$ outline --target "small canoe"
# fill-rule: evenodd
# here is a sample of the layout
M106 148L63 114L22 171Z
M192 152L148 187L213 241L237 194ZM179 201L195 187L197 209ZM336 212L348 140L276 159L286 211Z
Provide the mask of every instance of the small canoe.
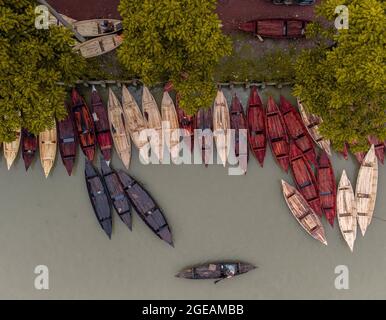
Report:
M290 164L293 178L297 188L309 204L315 213L322 217L322 212L320 199L319 192L314 174L312 170L310 165L304 155L301 151L292 140L290 146Z
M4 156L6 160L8 169L9 171L13 163L17 156L20 147L21 141L21 130L17 130L16 133L16 138L14 141L10 142L4 142Z
M130 201L123 188L116 171L112 169L104 159L101 159L101 171L104 182L111 202L116 212L124 224L131 230L132 228L131 205Z
M179 128L182 130L181 135L183 135L183 140L186 145L190 144L191 150L194 150L194 132L196 123L194 115L187 115L183 109L181 108L179 103L180 99L180 95L177 93L176 98L176 110L179 122Z
M92 89L91 100L91 111L94 123L96 136L99 147L103 156L106 161L111 161L111 156L113 144L108 117L107 110L103 103L101 98L96 89L94 85Z
M98 37L107 35L112 34L118 32L122 30L122 21L115 19L94 19L90 20L77 21L72 22L72 27L84 37Z
M298 190L286 182L287 181L282 180L282 184L283 194L286 202L291 212L296 219L299 223L306 231L309 234L315 239L326 245L327 245L327 242L324 229L319 217L309 205L308 203Z
M384 164L385 150L385 146L383 142L382 142L377 138L373 136L369 136L368 139L368 140L370 144L374 144L375 148L375 153L378 159L381 163L382 164Z
M122 105L125 123L125 127L129 134L135 146L140 150L149 144L146 131L147 126L137 103L134 98L130 93L127 87L123 85L122 90Z
M282 96L280 98L280 108L287 131L290 138L294 141L297 146L302 152L307 160L311 162L312 164L317 165L316 154L314 149L313 142L308 132L303 123L299 114L293 106Z
M124 119L122 107L119 101L113 91L109 88L108 112L108 116L110 124L110 128L115 148L121 160L126 168L128 169L130 165L131 159L131 145L130 136L127 135L124 123Z
M21 143L22 155L25 165L25 167L26 171L27 171L31 164L35 156L36 152L38 148L38 139L35 135L31 133L26 129L22 129L21 134Z
M345 142L343 148L343 150L339 152L340 156L341 154L345 160L348 160L348 152L349 154L348 148L348 144L349 143Z
M362 164L364 159L366 155L366 153L364 152L358 152L354 153L354 155L357 160L359 164Z
M273 154L277 162L282 169L286 172L288 172L289 164L289 138L287 133L285 127L281 113L278 107L274 101L272 97L269 97L266 112L266 123L267 137Z
M135 210L140 217L155 234L170 245L173 246L172 235L168 224L166 219L164 215L159 207L147 191L133 178L123 171L119 169L118 174L120 181L132 204Z
M104 185L102 178L96 169L89 160L85 159L85 176L86 184L89 196L94 212L99 223L102 228L105 232L109 238L111 238L112 232L112 217L110 204L107 191Z
M174 103L169 94L168 91L164 91L162 100L161 105L161 113L163 125L166 145L171 156L172 161L174 162L174 159L178 159L180 151L179 126L178 118L176 110Z
M232 278L239 275L244 274L256 268L254 265L248 263L238 262L212 262L187 268L179 272L176 277L195 280L208 279L219 280ZM214 282L217 283L218 281Z
M336 182L333 168L330 160L327 153L324 150L318 158L318 165L316 168L316 177L319 193L321 205L322 210L331 226L333 227L336 214Z
M236 94L233 97L230 111L230 115L231 129L235 130L235 141L234 145L235 155L238 160L239 166L241 170L245 173L247 172L247 168L249 156L248 143L248 129L247 122L243 107L239 99ZM240 130L245 130L245 135L240 134Z
M216 145L218 158L220 159L224 167L226 166L227 160L229 153L229 140L228 138L230 126L230 115L228 105L224 93L220 90L218 90L213 109L213 122L214 138Z
M247 113L248 133L248 139L251 151L262 167L263 167L266 153L267 142L266 129L266 122L265 113L262 102L259 96L256 86L253 86L250 95L248 103Z
M239 24L239 30L261 36L261 37L274 38L297 38L304 37L307 24L310 22L306 20L294 19L262 19L247 22Z
M213 163L213 119L212 108L200 108L196 116L196 129L201 132L198 132L196 137L198 146L201 153L203 163L207 166Z
M318 116L307 112L306 109L299 98L298 99L298 108L304 124L309 134L315 143L330 156L332 155L331 152L331 145L330 140L329 140L325 138L320 134L319 127L322 122L322 119Z
M367 229L370 224L372 219L375 206L377 192L378 176L378 162L377 158L375 154L375 148L373 144L365 157L359 170L356 187L356 191L355 195L358 221L363 237Z
M71 176L72 172L75 162L78 144L77 134L74 125L71 112L68 112L68 115L62 120L57 122L57 131L59 149L62 160L63 163L69 176Z
M95 155L96 147L96 139L94 123L89 109L84 100L74 88L72 91L72 111L75 128L78 136L78 140L80 144L82 150L88 160L93 161Z
M337 209L338 221L341 232L343 237L349 246L351 251L353 251L354 243L356 238L357 232L357 216L356 203L353 189L351 184L346 174L345 169L343 171L338 188L337 195Z
M146 125L149 130L148 133L150 141L151 151L160 162L162 162L163 156L163 141L162 122L162 118L156 102L153 96L145 85L143 88L142 103L142 108L145 121Z
M99 56L112 51L116 49L121 45L123 41L123 36L115 34L111 34L105 36L94 38L85 42L76 45L73 50L77 52L79 51L81 55L85 58L91 58Z
M41 162L46 179L47 178L53 166L56 157L57 147L57 131L56 124L54 121L54 126L50 129L44 131L39 134L39 149Z

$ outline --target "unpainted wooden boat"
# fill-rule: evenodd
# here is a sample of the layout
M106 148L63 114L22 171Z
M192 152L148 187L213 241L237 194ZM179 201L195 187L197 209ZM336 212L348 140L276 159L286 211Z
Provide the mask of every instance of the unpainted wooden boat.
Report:
M195 139L197 142L199 149L201 152L202 160L206 167L213 162L213 119L212 108L200 108L196 116L196 129L201 132L199 136L198 133Z
M320 133L319 129L319 125L323 122L321 118L317 115L308 113L306 109L298 97L298 108L304 124L309 134L315 143L331 157L331 144L330 140L323 137Z
M360 227L363 237L365 234L367 229L370 224L372 219L375 206L377 192L378 176L378 162L377 158L375 154L375 148L372 144L370 149L366 155L359 170L356 187L356 193L355 193L358 223Z
M103 103L101 98L96 89L94 85L92 89L91 100L91 111L95 127L96 138L102 154L106 161L110 161L111 157L113 144L108 117L107 110Z
M231 129L229 108L224 93L219 89L214 103L213 110L213 120L214 140L216 144L217 151L217 155L225 168L227 160L229 153L229 147L230 143L229 138L229 129Z
M36 153L36 152L38 148L38 139L35 135L31 133L26 129L22 129L21 134L21 143L22 155L25 165L25 170L26 168L26 172L31 165Z
M132 177L120 169L118 172L117 172L121 183L133 206L135 210L140 217L155 234L170 245L174 246L170 229L166 219L160 208L146 190Z
M314 174L310 165L304 155L301 151L292 140L290 146L290 164L293 177L295 183L297 188L309 204L315 213L322 217L322 212L320 199L319 192Z
M338 221L341 232L351 251L353 251L355 241L357 233L357 216L356 203L353 188L344 169L339 183L337 194L337 211Z
M104 182L111 202L116 212L124 224L131 230L132 228L131 205L129 198L125 192L117 174L115 170L112 169L104 159L101 159L101 171Z
M112 51L116 49L121 45L123 41L123 36L116 34L111 34L105 36L94 38L82 43L80 43L73 47L73 50L80 53L84 58L91 58L99 56Z
M385 147L384 143L377 138L373 136L369 136L368 139L369 143L374 145L375 147L375 153L378 159L381 163L382 164L384 164L385 151Z
M179 128L182 130L181 135L183 135L183 140L186 144L190 143L191 150L195 149L194 148L194 132L196 124L195 115L187 115L185 111L181 108L179 103L180 99L180 96L177 92L176 99L176 110L179 122Z
M89 160L85 159L85 176L86 184L89 196L94 212L99 223L102 228L105 232L109 238L111 238L112 232L112 217L110 204L108 196L108 193L104 184L102 178L96 169Z
M44 173L46 178L47 178L54 164L56 156L57 146L57 130L55 121L53 127L44 131L39 134L39 149L41 162Z
M9 171L13 163L17 156L20 147L21 139L21 129L20 129L16 131L16 137L14 141L10 142L4 142L4 156L6 160L8 169Z
M73 21L72 24L73 28L78 32L84 37L98 37L107 35L112 34L118 32L122 30L122 21L115 19L90 19L92 20Z
M299 191L285 181L281 180L282 184L283 194L286 202L291 212L296 219L299 223L306 231L309 234L315 239L326 245L327 245L327 242L324 229L319 217L310 206L306 200Z
M327 153L324 150L318 158L318 165L316 168L316 176L322 210L331 226L333 227L336 214L336 182L333 168L330 160Z
M93 161L95 155L96 147L96 139L94 123L89 109L84 100L74 88L72 91L72 112L75 128L77 135L79 143L83 152L89 161Z
M266 153L267 142L266 129L266 122L265 113L262 102L259 96L256 86L253 86L251 90L250 96L248 102L247 114L248 134L248 139L251 151L260 164L261 167L263 167Z
M161 112L163 128L164 128L163 132L165 136L165 142L172 159L178 159L180 151L179 126L178 118L176 110L174 103L169 94L168 91L164 91L162 100L161 105Z
M316 154L314 149L313 142L308 132L303 123L299 114L293 106L282 96L280 98L280 109L283 116L283 120L285 124L289 137L293 140L297 146L302 152L307 160L311 162L312 164L317 165Z
M286 172L288 172L289 164L289 138L285 128L281 112L271 96L268 98L268 102L266 110L266 128L267 138L269 142L272 152L277 162L282 169Z
M275 38L297 38L304 37L307 24L310 22L306 20L294 19L262 19L247 22L239 24L239 30L240 30L258 35L262 37Z
M124 119L122 107L119 101L113 91L109 88L108 112L108 116L110 124L110 128L115 148L122 162L127 169L129 168L131 160L131 145L130 136L127 135L124 123Z

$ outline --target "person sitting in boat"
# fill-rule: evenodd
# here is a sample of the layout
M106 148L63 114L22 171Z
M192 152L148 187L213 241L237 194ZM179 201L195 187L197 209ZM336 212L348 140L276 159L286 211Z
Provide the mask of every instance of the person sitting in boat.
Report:
M114 24L108 20L102 20L104 21L100 23L102 24L100 25L102 33L109 33L114 32Z
M236 270L235 265L229 264L224 264L226 265L222 265L222 273L224 278L231 278L235 276L236 274Z

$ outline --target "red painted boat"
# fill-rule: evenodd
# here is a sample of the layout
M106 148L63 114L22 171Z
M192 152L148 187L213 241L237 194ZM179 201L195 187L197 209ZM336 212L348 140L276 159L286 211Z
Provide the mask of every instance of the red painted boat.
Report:
M257 91L256 86L252 86L251 92L248 103L247 115L248 131L248 139L251 150L254 155L259 162L262 168L264 164L264 160L266 152L267 141L266 132L266 122L265 113L262 102Z
M72 117L72 113L68 111L68 114L66 118L60 121L57 121L57 128L58 142L60 154L64 165L67 171L69 176L71 176L75 161L77 150L78 143L77 139L77 135Z
M110 126L106 107L103 104L102 100L95 87L93 86L92 90L91 101L91 111L94 122L97 141L103 156L106 161L111 161L112 148L113 142L110 130Z
M300 149L296 145L292 140L290 146L290 163L293 177L297 188L309 204L314 211L320 216L322 216L321 203L318 189L315 177L310 165Z
M320 199L321 205L322 210L331 226L333 227L336 214L336 208L337 192L335 176L331 162L326 152L322 151L322 152L318 159L318 165L316 169L316 176Z
M201 108L198 112L196 116L196 129L201 130L203 135L198 137L198 145L201 151L202 156L202 160L205 165L208 166L208 164L213 163L213 121L212 108Z
M368 139L368 140L370 144L374 144L375 148L375 152L378 159L383 165L384 163L385 146L383 142L382 142L377 138L373 136L369 136Z
M294 19L262 19L247 22L239 24L239 30L240 30L258 35L262 37L275 38L295 38L304 37L306 26L310 22L306 20Z
M37 150L38 146L38 139L35 135L31 133L26 129L22 129L21 136L21 141L22 155L25 165L25 167L26 171L27 171L31 164L33 160Z
M191 149L192 151L194 148L194 132L196 123L195 118L195 116L187 115L183 109L179 107L180 96L178 93L176 96L176 110L178 118L179 124L180 129L184 130L184 140L185 142L190 141Z
M282 96L280 98L280 108L287 131L287 132L291 139L293 139L298 148L302 151L306 159L315 165L317 164L316 158L316 154L314 148L313 141L308 132L302 120L300 115L294 107Z
M82 150L88 160L93 161L95 155L96 143L96 139L94 123L90 113L89 109L84 100L74 88L72 92L72 110L75 127Z
M348 147L348 143L346 142L345 141L343 150L339 152L344 158L346 160L348 160L348 152L349 154Z
M272 152L277 162L282 168L286 172L288 172L289 164L289 138L287 133L285 127L281 113L278 107L274 101L272 97L269 97L266 112L266 126L267 138L269 142Z

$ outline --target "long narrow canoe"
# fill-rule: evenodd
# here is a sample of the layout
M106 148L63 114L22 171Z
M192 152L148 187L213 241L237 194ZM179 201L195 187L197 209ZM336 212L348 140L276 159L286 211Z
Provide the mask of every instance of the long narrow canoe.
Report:
M123 188L116 171L111 168L104 159L101 159L101 171L104 182L111 202L116 212L124 224L131 230L132 228L131 205L130 201Z
M122 21L115 19L91 19L93 20L88 20L76 21L72 22L72 27L84 37L98 37L118 32L122 30Z
M113 91L109 89L108 114L110 124L110 128L115 147L118 154L125 167L128 169L130 165L131 159L131 145L130 136L127 135L124 123L124 119L122 107L119 101Z
M273 154L277 162L282 169L286 172L288 172L289 164L289 138L287 133L285 127L281 113L278 107L271 96L268 98L268 102L266 112L266 123L267 137Z
M338 221L341 232L351 251L353 251L354 243L356 238L357 232L357 216L356 203L353 189L351 184L344 169L343 171L338 188L337 195L337 209Z
M213 111L213 122L214 138L216 145L217 151L217 155L225 168L227 160L229 153L229 141L228 136L230 127L230 116L229 111L228 104L225 97L223 91L219 90L216 97L214 104Z
M258 161L263 168L266 152L267 143L266 128L266 122L265 113L262 102L257 91L256 86L253 86L250 95L248 103L247 113L248 131L248 139L251 150L255 157Z
M21 143L22 155L25 165L25 167L26 171L27 171L31 164L35 156L38 146L38 139L35 135L31 133L26 129L22 129L21 134Z
M107 110L103 104L102 100L94 85L92 89L91 102L91 111L94 122L97 141L103 156L106 161L111 161L111 156L113 144L108 117Z
M169 226L165 217L160 208L146 190L133 178L123 171L119 169L118 174L121 183L125 191L130 199L133 206L135 210L140 217L155 234L170 245L173 246L172 235Z
M112 51L118 48L123 42L123 36L115 34L111 34L105 36L94 38L85 42L76 45L73 50L77 52L79 51L81 55L85 58L91 58L99 56Z
M180 107L180 96L177 92L176 99L176 109L179 122L179 126L182 131L183 139L184 143L190 143L191 150L195 149L194 148L194 132L196 124L195 116L193 115L187 115L184 110Z
M307 24L310 22L306 20L294 19L261 19L259 20L255 20L242 23L239 26L239 30L258 35L262 37L275 38L297 38L304 37Z
M174 103L169 94L168 91L164 91L162 100L161 105L161 114L164 128L165 142L172 159L178 159L180 150L179 140L180 142L179 135L179 125L178 118L176 110Z
M207 166L213 162L213 121L212 108L200 108L196 116L196 129L201 131L201 135L198 135L194 138L197 139L197 144L201 153L203 163Z
M105 232L109 238L111 238L112 230L112 217L110 204L106 188L105 187L102 178L96 169L91 162L86 159L85 166L85 176L86 184L89 196L94 212L99 223L102 228Z
M343 148L343 150L339 152L340 154L341 155L342 155L345 160L348 160L348 152L349 154L348 148L348 144L349 143L345 142Z
M308 203L300 193L299 191L289 184L286 181L282 180L282 184L283 194L286 202L291 212L296 219L299 223L306 231L310 235L315 239L326 245L327 245L327 242L324 229L319 217L309 205Z
M369 136L368 139L368 140L370 144L374 144L375 148L375 153L378 159L381 163L382 164L384 164L385 150L385 146L383 142L382 142L377 138L373 136Z
M13 163L17 156L20 147L21 139L21 130L17 130L16 133L16 138L14 141L10 142L4 142L4 156L6 160L8 169L9 171Z
M359 225L363 236L364 236L367 229L371 222L375 206L377 192L378 176L378 162L377 158L375 154L375 148L373 144L364 159L358 173L355 198L356 198L356 204L358 220Z
M39 145L40 157L43 170L46 178L47 178L53 166L56 157L57 145L57 131L56 124L54 121L54 126L50 129L44 131L39 134Z
M304 124L309 134L316 144L330 156L331 156L331 145L330 140L327 139L323 137L320 133L319 126L322 122L322 120L319 116L312 114L308 113L306 109L299 98L297 99L298 103L298 108Z
M327 153L324 150L318 158L318 165L316 169L316 176L320 199L321 205L322 210L331 226L333 227L336 214L336 184L335 177L332 165Z

